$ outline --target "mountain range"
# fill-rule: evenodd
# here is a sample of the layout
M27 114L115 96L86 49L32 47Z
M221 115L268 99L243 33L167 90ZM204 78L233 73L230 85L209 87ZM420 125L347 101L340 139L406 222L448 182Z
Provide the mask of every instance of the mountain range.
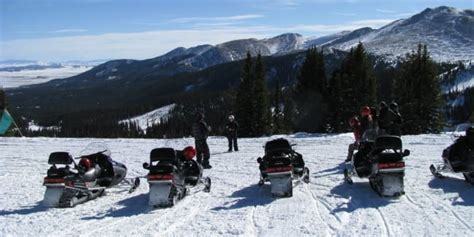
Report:
M99 65L81 74L65 79L55 80L42 84L28 86L7 91L11 101L21 112L25 112L30 116L35 116L53 111L57 114L61 113L60 108L69 111L86 111L92 108L117 107L153 101L158 106L160 100L167 100L161 105L173 103L170 98L178 98L181 93L223 90L238 84L242 58L243 60L248 52L255 56L258 52L263 56L267 71L267 76L270 81L276 78L290 84L296 79L297 69L304 59L305 49L312 47L321 47L325 52L328 71L335 66L350 48L361 42L373 57L385 61L393 61L411 51L416 49L417 44L427 44L432 57L438 61L474 60L474 10L460 10L448 7L439 7L433 9L429 8L409 18L395 21L379 29L374 29L367 27L316 38L306 38L296 33L289 33L266 39L244 39L231 41L216 45L201 45L189 48L179 47L161 56L144 60L113 60Z

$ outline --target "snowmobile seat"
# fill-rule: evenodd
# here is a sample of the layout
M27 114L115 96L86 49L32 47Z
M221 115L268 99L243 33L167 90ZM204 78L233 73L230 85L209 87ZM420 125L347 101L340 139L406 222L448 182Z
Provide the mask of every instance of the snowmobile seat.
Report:
M150 161L151 163L157 161L159 161L160 164L167 163L175 165L177 164L177 160L176 151L172 148L155 148L157 149L153 149L150 154Z
M67 152L55 152L51 153L48 160L48 164L53 165L57 164L64 165L69 165L74 162L73 161L72 156Z
M283 153L288 154L292 152L293 151L291 146L287 140L282 138L280 138L278 139L272 140L267 142L265 145L265 152L266 156L274 154L279 154Z
M378 161L380 162L387 163L398 162L403 160L403 158L402 154L398 153L395 153L392 152L388 153L379 153L377 156Z
M97 165L100 167L100 176L101 178L106 177L113 177L114 175L114 171L112 162L111 158L103 153L98 152L100 153L96 153L84 156L81 156L81 158L85 158L89 159L92 163L93 168Z
M375 149L373 150L378 150L380 151L388 149L391 149L395 151L401 151L402 149L402 142L400 138L401 137L395 136L379 136L381 137L377 137L375 141Z

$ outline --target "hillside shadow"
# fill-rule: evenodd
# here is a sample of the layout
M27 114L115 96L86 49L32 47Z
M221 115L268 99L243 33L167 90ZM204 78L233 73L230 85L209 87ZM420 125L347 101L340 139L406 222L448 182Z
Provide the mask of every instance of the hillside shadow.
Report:
M368 181L364 182L355 182L351 185L342 181L339 185L330 190L331 194L336 195L343 198L348 199L348 202L339 204L331 213L344 212L352 212L358 209L375 208L385 206L399 199L396 198L381 197L376 193L372 189Z
M115 208L110 208L107 212L102 215L98 214L98 215L80 218L83 220L98 220L103 219L109 217L128 217L137 215L146 214L154 209L148 205L148 194L144 193L127 199L122 200L116 203L116 206L122 206L118 210L115 206Z
M43 205L41 201L40 201L35 204L36 205L22 207L21 209L11 210L0 210L0 216L17 215L27 215L35 213L47 211L50 208L48 207Z
M452 200L452 205L474 206L474 186L466 182L463 177L456 178L452 177L446 177L441 179L437 178L432 179L428 184L429 187L435 189L441 189L445 193L456 193L460 196L453 201Z
M270 185L259 186L256 184L249 186L242 189L234 192L229 197L237 199L231 206L225 207L216 207L211 210L217 211L228 210L243 208L252 206L263 206L269 204L275 200L271 194Z

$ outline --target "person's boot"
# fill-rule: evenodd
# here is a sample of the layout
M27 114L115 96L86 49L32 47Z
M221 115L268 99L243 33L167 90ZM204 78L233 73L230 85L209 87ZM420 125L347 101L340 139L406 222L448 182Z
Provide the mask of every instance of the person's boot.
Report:
M207 162L202 165L204 169L210 169L213 167L208 163Z

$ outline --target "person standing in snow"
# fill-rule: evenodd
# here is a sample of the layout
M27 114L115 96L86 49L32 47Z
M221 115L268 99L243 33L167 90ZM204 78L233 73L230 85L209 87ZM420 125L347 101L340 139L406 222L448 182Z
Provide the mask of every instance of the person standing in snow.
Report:
M400 113L398 108L398 104L396 102L392 102L389 106L389 108L393 113L395 116L395 118L391 126L389 134L390 133L391 135L400 136L401 136L401 125L403 121Z
M210 156L209 145L208 147L207 141L208 135L211 129L204 120L204 114L199 112L196 121L193 123L192 128L193 135L195 140L196 154L197 159L198 163L202 164L202 165L204 169L208 169L212 168L212 167L209 162Z
M361 127L359 119L358 119L356 115L349 120L349 124L352 129L354 136L355 140L354 143L351 143L348 148L348 154L346 160L345 159L346 162L351 161L354 151L354 150L358 149L359 144L361 137Z
M235 119L234 115L229 115L227 124L225 126L226 133L228 140L228 152L232 152L233 147L234 149L234 151L238 151L237 136L237 131L239 127L238 123L235 120Z
M374 124L372 116L370 107L366 106L363 106L361 110L360 129L360 134L363 135L365 131L369 130L374 128Z
M395 119L396 115L388 106L383 100L380 104L380 108L379 113L377 120L378 130L379 128L378 134L389 134Z

